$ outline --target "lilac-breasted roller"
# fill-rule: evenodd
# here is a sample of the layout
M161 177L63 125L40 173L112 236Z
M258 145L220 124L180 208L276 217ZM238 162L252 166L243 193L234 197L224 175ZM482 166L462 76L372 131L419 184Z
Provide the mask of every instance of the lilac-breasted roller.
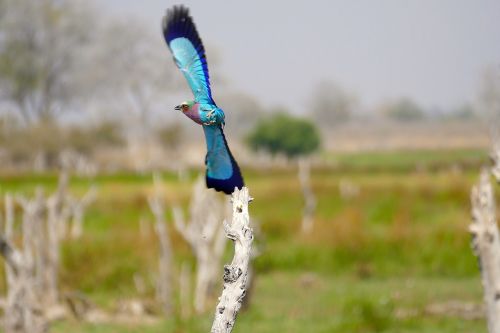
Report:
M185 77L194 95L194 101L186 101L175 107L176 110L180 110L195 122L202 125L205 135L207 150L205 161L206 169L206 184L208 188L213 188L218 191L222 191L227 194L231 194L236 186L241 189L244 185L240 170L229 149L223 130L225 124L224 120L225 116L223 110L218 107L212 98L207 61L204 48L195 26L187 8L182 6L176 6L168 10L162 22L163 33L167 44L173 55L174 61Z

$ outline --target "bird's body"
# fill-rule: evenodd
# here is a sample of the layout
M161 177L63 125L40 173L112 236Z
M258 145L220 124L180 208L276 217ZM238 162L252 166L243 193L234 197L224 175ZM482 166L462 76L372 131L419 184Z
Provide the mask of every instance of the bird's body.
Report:
M176 107L177 110L181 110L184 114L195 122L203 126L207 147L207 153L205 161L206 167L206 181L207 187L230 194L234 191L235 187L242 189L244 184L239 168L230 151L223 130L225 123L225 116L223 110L218 107L212 97L207 62L203 45L187 9L182 6L174 6L163 19L163 33L166 41L174 57L174 61L185 77L195 97L194 101L187 101Z
M214 104L200 103L194 103L188 110L183 113L195 122L201 125L207 125L224 124L224 118L225 116L223 110L219 108Z

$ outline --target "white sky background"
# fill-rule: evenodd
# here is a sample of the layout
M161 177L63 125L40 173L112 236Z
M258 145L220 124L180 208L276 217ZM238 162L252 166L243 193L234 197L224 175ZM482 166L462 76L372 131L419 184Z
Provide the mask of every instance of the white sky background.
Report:
M216 52L221 64L217 68L228 84L212 87L215 101L220 89L229 89L253 95L266 107L285 106L295 112L301 112L305 109L315 86L322 80L329 79L357 95L365 106L370 108L387 99L408 96L427 108L451 109L475 100L484 67L493 65L500 69L500 0L343 0L273 1L255 0L251 1L191 0L182 2L189 7L206 48L210 68L211 53ZM118 16L137 16L157 30L160 38L160 22L166 8L178 3L164 0L96 0L97 4L106 8L109 13ZM171 61L171 55L166 52L166 61Z

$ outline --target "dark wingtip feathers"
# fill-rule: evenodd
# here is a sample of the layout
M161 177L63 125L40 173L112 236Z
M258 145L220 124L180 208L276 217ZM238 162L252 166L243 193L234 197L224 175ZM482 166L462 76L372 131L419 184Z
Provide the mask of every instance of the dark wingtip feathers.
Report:
M241 189L244 185L243 179L239 169L236 165L236 169L233 170L233 175L228 179L223 179L225 180L211 178L206 175L206 182L207 188L212 188L219 192L223 192L228 195L232 194L235 188Z
M189 17L189 9L186 7L182 5L174 5L173 7L166 10L166 13L162 21L162 29L165 34L167 33L169 29L171 29L173 25L178 24L182 17L183 18Z
M165 39L168 45L174 39L180 37L188 38L194 46L198 49L200 53L204 53L202 42L198 34L196 27L192 18L189 14L189 9L182 5L176 5L169 9L168 9L162 21L162 28Z
M232 194L235 188L241 189L244 185L244 181L239 167L235 160L229 151L233 172L229 179L218 179L212 178L206 175L206 182L207 188L212 188L219 192L223 192L228 195Z

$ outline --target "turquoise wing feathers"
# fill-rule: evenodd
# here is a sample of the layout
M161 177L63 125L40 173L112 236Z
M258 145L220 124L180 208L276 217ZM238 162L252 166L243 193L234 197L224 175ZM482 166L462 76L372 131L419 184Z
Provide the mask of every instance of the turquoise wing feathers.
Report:
M215 104L212 98L208 68L204 47L191 17L188 12L187 8L181 6L168 10L162 22L163 33L166 41L173 55L175 63L185 77L193 93L196 102L200 103Z

